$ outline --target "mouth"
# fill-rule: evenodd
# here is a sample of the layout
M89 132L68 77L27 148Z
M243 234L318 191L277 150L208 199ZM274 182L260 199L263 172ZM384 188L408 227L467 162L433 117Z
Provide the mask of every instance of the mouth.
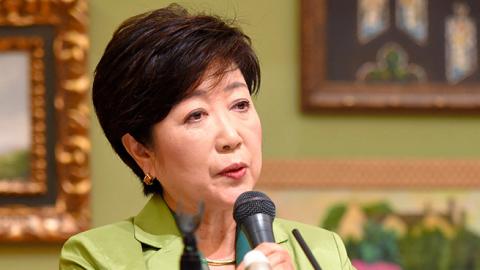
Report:
M246 174L247 166L245 163L234 163L224 168L219 174L219 175L235 179L240 179Z

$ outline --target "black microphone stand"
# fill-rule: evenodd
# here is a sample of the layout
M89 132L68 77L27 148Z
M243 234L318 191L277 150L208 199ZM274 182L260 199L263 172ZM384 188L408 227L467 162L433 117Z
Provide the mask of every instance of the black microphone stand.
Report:
M199 253L197 249L195 237L193 234L188 234L183 236L184 248L181 258L180 265L180 269L183 270L202 270L202 264L201 259Z
M203 213L204 208L203 203L200 203L198 213L191 215L182 212L180 205L174 215L176 223L182 235L184 245L184 249L181 257L180 264L180 270L204 270L202 263L201 256L198 250L196 240L194 233L198 227L200 223Z

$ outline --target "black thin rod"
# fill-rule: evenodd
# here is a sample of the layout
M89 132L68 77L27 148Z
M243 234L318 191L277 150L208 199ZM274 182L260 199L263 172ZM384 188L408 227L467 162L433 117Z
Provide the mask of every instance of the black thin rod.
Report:
M302 249L308 259L315 270L321 270L321 268L320 266L313 255L310 249L306 243L298 230L299 229L294 229L293 228L292 233Z

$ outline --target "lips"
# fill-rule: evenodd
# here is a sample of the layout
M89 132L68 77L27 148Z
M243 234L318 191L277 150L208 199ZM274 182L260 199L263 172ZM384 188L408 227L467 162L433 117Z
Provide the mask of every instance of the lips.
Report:
M231 178L235 179L239 179L243 177L245 175L247 168L246 164L242 163L234 163L224 168L219 174L220 175Z

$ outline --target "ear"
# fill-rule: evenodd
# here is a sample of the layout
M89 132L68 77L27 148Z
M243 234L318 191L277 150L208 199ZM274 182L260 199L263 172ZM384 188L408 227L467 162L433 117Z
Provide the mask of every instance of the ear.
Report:
M132 136L128 133L123 135L121 140L123 145L132 158L135 160L138 165L143 171L145 173L149 173L153 177L155 177L154 160L153 151L149 150L146 146L139 142Z

